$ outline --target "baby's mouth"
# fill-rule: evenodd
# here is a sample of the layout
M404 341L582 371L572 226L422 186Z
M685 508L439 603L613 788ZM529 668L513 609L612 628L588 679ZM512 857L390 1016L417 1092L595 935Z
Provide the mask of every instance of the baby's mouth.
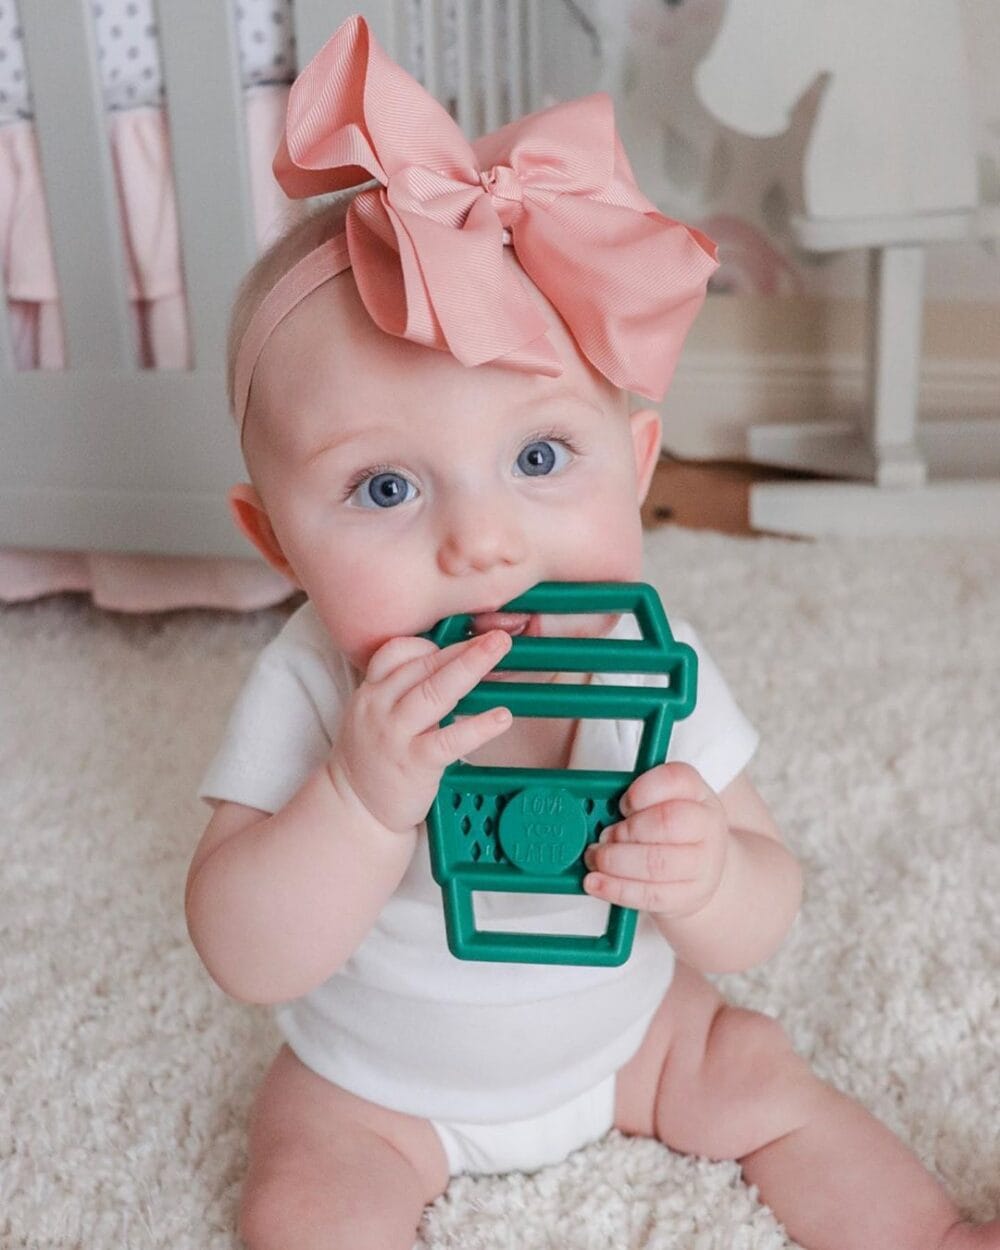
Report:
M471 613L469 624L471 637L481 635L491 630L502 629L513 637L560 638L588 638L599 634L598 623L605 618L589 615L572 617L563 615L545 617L540 614L504 612ZM536 683L560 680L560 671L524 671L519 668L494 669L488 679L495 681L513 680ZM579 678L570 676L561 680L579 681Z
M501 611L471 614L469 627L471 635L480 635L494 629L502 629L513 637L560 638L590 638L600 635L602 629L607 628L607 617L591 614L545 616L537 613L532 614Z
M469 621L472 635L480 635L494 629L502 629L513 637L522 635L531 636L539 636L540 619L537 614L498 612L474 614Z

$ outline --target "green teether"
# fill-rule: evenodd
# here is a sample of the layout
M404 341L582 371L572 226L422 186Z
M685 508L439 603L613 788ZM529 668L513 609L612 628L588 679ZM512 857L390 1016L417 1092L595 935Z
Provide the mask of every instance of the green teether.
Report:
M432 873L442 889L448 947L459 959L607 966L622 964L631 952L637 912L613 905L603 936L512 933L476 929L473 892L583 894L584 852L604 828L620 820L619 799L635 777L664 761L674 722L689 715L695 706L697 656L688 645L675 642L655 589L644 583L548 583L542 583L503 606L503 612L635 614L642 639L514 637L510 651L496 666L498 670L666 674L668 687L546 684L485 680L464 697L442 724L498 706L508 707L514 716L639 720L644 723L634 771L487 767L458 762L447 767L427 818ZM426 636L441 648L471 636L471 615L461 614L442 619Z

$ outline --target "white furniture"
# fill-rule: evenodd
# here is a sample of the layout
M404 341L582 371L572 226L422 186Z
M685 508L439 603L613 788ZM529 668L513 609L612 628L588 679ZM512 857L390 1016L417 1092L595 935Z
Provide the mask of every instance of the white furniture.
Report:
M730 0L717 40L696 73L696 86L706 107L733 129L762 137L786 130L794 107L811 88L821 92L803 169L803 213L793 221L798 244L809 251L870 250L867 408L858 422L808 422L754 427L747 448L752 460L848 479L762 484L751 491L751 520L758 528L816 534L980 532L987 525L1000 531L1000 395L996 420L961 420L919 427L919 379L926 248L997 234L996 218L977 208L972 118L958 0L810 0L773 0L764 8L752 0Z

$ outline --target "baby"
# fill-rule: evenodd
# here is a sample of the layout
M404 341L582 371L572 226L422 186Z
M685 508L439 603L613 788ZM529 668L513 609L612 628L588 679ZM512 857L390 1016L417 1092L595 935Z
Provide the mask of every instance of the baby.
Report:
M212 978L237 1000L274 1004L285 1039L254 1105L240 1226L250 1250L410 1249L423 1210L456 1174L538 1169L615 1129L713 1159L735 1159L796 1240L813 1250L933 1250L1000 1246L1000 1223L972 1228L907 1148L859 1106L817 1080L773 1019L726 1004L705 974L744 969L768 958L786 936L800 906L801 872L746 771L758 739L695 634L675 620L674 633L699 651L698 707L674 729L667 762L635 778L622 800L623 816L588 853L584 896L483 896L484 927L580 933L613 903L641 912L632 955L618 969L459 961L447 951L440 894L430 875L424 818L451 761L558 768L632 768L636 723L519 719L502 708L439 724L480 680L550 681L556 674L494 671L516 635L638 637L628 617L503 614L502 606L541 581L640 581L642 573L641 507L661 448L657 410L630 407L629 392L659 398L715 263L710 242L658 213L635 187L603 96L555 107L469 145L441 108L381 52L361 18L350 19L297 80L275 172L291 195L355 188L369 174L380 182L325 206L281 240L251 271L233 313L230 388L251 481L231 491L234 519L260 553L308 595L253 669L200 791L215 809L190 865L185 904L191 937ZM471 614L471 636L441 649L419 635L452 613Z

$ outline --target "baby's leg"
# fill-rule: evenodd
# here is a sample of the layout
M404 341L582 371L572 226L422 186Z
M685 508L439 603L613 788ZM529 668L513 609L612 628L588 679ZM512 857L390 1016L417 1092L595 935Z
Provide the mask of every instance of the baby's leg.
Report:
M308 1070L286 1046L279 1052L257 1096L250 1122L250 1161L240 1209L240 1231L250 1250L341 1250L411 1250L424 1206L442 1193L449 1180L447 1161L438 1136L426 1120L389 1111L343 1090Z
M810 1250L954 1250L967 1246L1000 1247L1000 1224L973 1230L959 1222L959 1213L944 1190L902 1143L859 1105L820 1081L793 1051L782 1028L771 1018L727 1005L706 979L682 964L637 1054L618 1075L615 1124L622 1132L655 1137L679 1152L740 1161L746 1181L755 1186L793 1238Z

